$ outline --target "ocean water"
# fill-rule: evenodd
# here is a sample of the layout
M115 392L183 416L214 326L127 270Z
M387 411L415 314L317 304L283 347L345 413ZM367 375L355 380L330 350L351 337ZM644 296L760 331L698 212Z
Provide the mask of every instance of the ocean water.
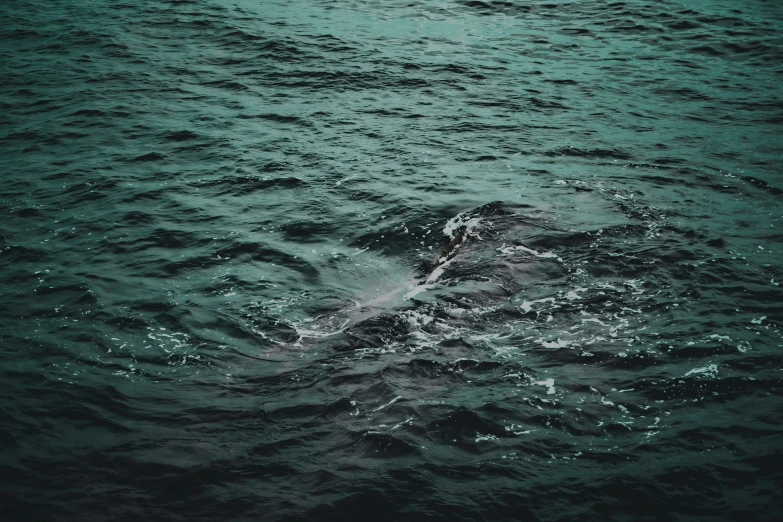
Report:
M4 520L380 520L661 521L778 520L783 509L783 170L783 4L775 0L582 0L161 1L5 0L0 6L0 486Z

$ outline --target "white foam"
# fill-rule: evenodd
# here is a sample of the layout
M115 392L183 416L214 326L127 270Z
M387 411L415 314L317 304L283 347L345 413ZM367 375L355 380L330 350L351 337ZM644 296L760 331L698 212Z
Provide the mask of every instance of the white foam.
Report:
M397 424L390 429L390 431L393 431L401 427L406 424L410 423L415 417L411 417Z
M396 396L395 398L390 401L390 402L372 410L373 411L378 411L387 407L393 404L399 400L405 398L402 396Z
M534 384L539 385L546 386L548 387L547 392L548 395L554 395L556 392L554 386L554 379L550 378L543 381L538 381Z
M490 440L499 440L496 436L491 434L487 435L479 434L481 433L476 432L477 438L476 436L475 442L485 441Z
M528 253L540 258L553 258L558 259L557 255L551 252L539 252L535 250L522 246L517 246L516 249L523 252Z
M455 234L462 226L466 226L469 232L479 221L478 218L469 218L465 213L460 213L449 220L444 226L443 233L448 237L453 238Z
M309 329L305 329L301 328L296 325L293 325L296 332L298 336L300 341L304 338L323 338L333 336L342 333L346 329L348 324L350 323L350 319L346 319L339 328L339 329L335 331L327 332L317 330Z
M582 324L583 323L590 322L596 323L602 326L608 326L607 324L596 318L589 318L581 319Z
M510 432L517 436L519 435L528 434L532 431L530 430L524 430L524 427L516 424L512 424L508 426L504 426L504 430L507 432Z
M410 324L415 327L425 326L433 321L433 317L413 310L409 310L402 313L408 322Z
M544 298L539 300L529 301L523 301L520 307L524 312L530 312L533 305L537 303L550 302L554 303L556 299L552 298Z
M715 378L717 377L718 369L717 365L713 364L703 367L699 368L695 368L687 372L684 376L686 377L692 375L703 375L707 377Z
M568 346L570 342L558 338L557 340L553 341L542 341L541 343L544 347L549 348L563 348Z

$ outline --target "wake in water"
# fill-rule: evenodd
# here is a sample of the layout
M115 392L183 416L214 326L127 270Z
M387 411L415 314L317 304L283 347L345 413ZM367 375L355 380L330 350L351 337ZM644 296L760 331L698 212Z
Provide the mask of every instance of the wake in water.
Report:
M380 296L332 314L314 324L308 324L302 336L316 339L331 337L329 345L339 350L399 346L421 349L421 340L436 331L452 334L470 325L470 317L504 308L527 288L548 283L565 275L558 256L550 252L540 252L527 246L553 227L512 211L512 207L498 203L491 203L460 214L449 220L442 231L446 245L433 262L424 262L419 268L419 274ZM328 331L336 325L341 327L336 331Z

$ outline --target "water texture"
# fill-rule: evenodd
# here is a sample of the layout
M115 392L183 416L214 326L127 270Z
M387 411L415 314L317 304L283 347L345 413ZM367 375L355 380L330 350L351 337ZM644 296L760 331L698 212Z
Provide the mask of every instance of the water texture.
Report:
M482 1L56 1L5 0L0 6L0 487L5 520L512 520L659 521L777 520L783 506L783 231L783 4L774 0Z

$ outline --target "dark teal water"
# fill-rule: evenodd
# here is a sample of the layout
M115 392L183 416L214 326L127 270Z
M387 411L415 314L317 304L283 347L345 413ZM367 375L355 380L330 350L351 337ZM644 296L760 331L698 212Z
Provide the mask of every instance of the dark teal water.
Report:
M5 520L519 520L660 521L777 520L783 506L783 407L783 232L783 4L776 1L382 1L5 1L0 5L0 490ZM432 271L433 262L463 224L468 227L452 258Z

